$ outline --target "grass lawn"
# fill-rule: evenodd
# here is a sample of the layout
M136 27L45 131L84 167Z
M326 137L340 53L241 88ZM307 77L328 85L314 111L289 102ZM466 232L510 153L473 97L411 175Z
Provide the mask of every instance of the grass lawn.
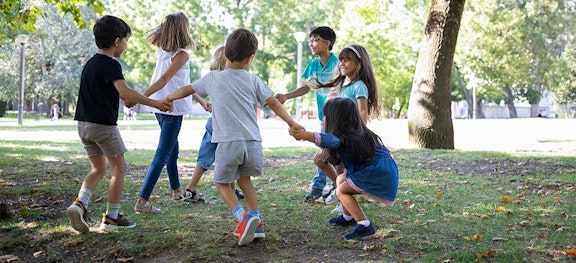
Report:
M165 173L154 189L153 203L165 212L158 215L135 215L132 210L153 152L149 149L132 149L125 155L128 168L121 212L138 223L135 229L104 233L97 231L98 222L106 208L108 176L95 192L89 210L95 225L89 234L77 234L69 225L65 211L75 197L89 166L84 150L78 142L42 140L5 141L0 134L0 202L7 205L10 218L0 221L0 262L287 262L574 262L576 258L576 197L575 188L576 156L552 156L479 151L403 149L392 149L400 171L400 188L394 207L382 207L370 200L359 196L362 208L379 231L373 237L352 242L343 241L342 234L350 229L331 226L327 222L335 205L302 202L315 169L312 159L317 149L312 147L265 148L265 175L253 181L258 190L262 218L265 223L266 238L238 248L232 233L234 226L231 214L219 196L212 182L212 173L206 173L198 189L205 194L208 204L173 202ZM181 184L187 185L194 168L197 151L185 150L180 157ZM38 137L45 131L54 131L59 127L38 128Z

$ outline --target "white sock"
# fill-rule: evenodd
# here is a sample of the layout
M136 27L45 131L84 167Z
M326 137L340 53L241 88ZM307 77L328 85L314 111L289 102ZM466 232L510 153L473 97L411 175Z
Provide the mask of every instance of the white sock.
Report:
M366 219L367 220L363 220L356 223L362 225L364 226L367 227L370 225L370 221Z
M353 219L354 218L350 215L342 214L343 218L347 221L349 221Z

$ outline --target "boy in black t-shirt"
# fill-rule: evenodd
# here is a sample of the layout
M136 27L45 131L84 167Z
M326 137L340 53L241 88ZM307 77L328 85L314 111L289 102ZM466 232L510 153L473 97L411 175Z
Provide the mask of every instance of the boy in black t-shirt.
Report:
M111 177L109 185L107 209L100 226L100 230L113 230L121 228L133 228L136 224L119 214L120 201L124 184L124 179L126 167L124 154L127 150L117 127L119 100L122 99L126 105L133 105L139 103L151 106L164 111L171 111L171 103L150 99L129 88L123 76L121 66L114 58L118 58L126 50L128 40L131 34L131 28L122 20L112 16L105 16L97 20L93 30L98 51L86 64L82 72L77 107L74 119L78 121L78 132L91 164L91 170L86 176L79 191L78 196L73 203L66 211L68 217L73 228L82 233L89 232L89 218L87 210L92 193L106 173L107 159L111 169Z

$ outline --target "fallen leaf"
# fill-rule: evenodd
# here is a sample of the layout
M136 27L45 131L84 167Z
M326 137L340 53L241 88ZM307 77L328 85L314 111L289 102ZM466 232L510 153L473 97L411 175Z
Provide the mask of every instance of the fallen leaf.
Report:
M530 225L530 221L528 220L524 220L520 222L520 226L521 225L525 227L529 227Z
M278 205L274 203L271 203L270 206L273 207L278 207Z
M103 199L103 197L99 197L97 198L92 202L94 203L98 203L102 201Z
M496 211L501 212L505 211L505 208L502 206L498 206L496 209Z
M443 195L441 193L437 193L436 195L436 199L440 200L441 199Z
M502 196L501 199L501 201L505 203L509 203L513 201L514 199L514 198L507 196Z
M496 241L494 242L501 241L508 241L506 240L508 239L499 237L496 237L492 238L492 241Z
M558 204L561 203L561 199L559 197L555 197L554 199L554 203Z
M576 257L576 248L570 248L572 249L563 250L562 253L563 255L567 255L571 256Z
M411 204L409 203L411 203L409 199L405 199L407 200L402 201L402 204L406 206L409 205Z
M375 243L371 243L373 244L365 245L364 245L363 249L362 247L362 251L365 252L372 251L378 248L379 248L379 244Z
M38 258L40 256L45 252L43 251L36 251L38 252L34 252L33 255L34 258Z

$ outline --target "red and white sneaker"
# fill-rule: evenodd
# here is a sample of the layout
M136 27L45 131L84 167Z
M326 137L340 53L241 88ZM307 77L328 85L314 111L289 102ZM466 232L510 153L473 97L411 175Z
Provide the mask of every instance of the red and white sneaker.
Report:
M249 212L244 212L242 221L237 224L236 228L233 233L236 236L238 236L238 246L243 246L253 241L255 237L255 232L260 222L259 218L253 216L247 213Z
M264 227L265 223L261 221L258 225L256 229L254 234L254 238L265 238L265 236ZM233 235L238 236L240 235L235 232L233 232ZM234 219L234 222L238 223L239 221L236 219Z

